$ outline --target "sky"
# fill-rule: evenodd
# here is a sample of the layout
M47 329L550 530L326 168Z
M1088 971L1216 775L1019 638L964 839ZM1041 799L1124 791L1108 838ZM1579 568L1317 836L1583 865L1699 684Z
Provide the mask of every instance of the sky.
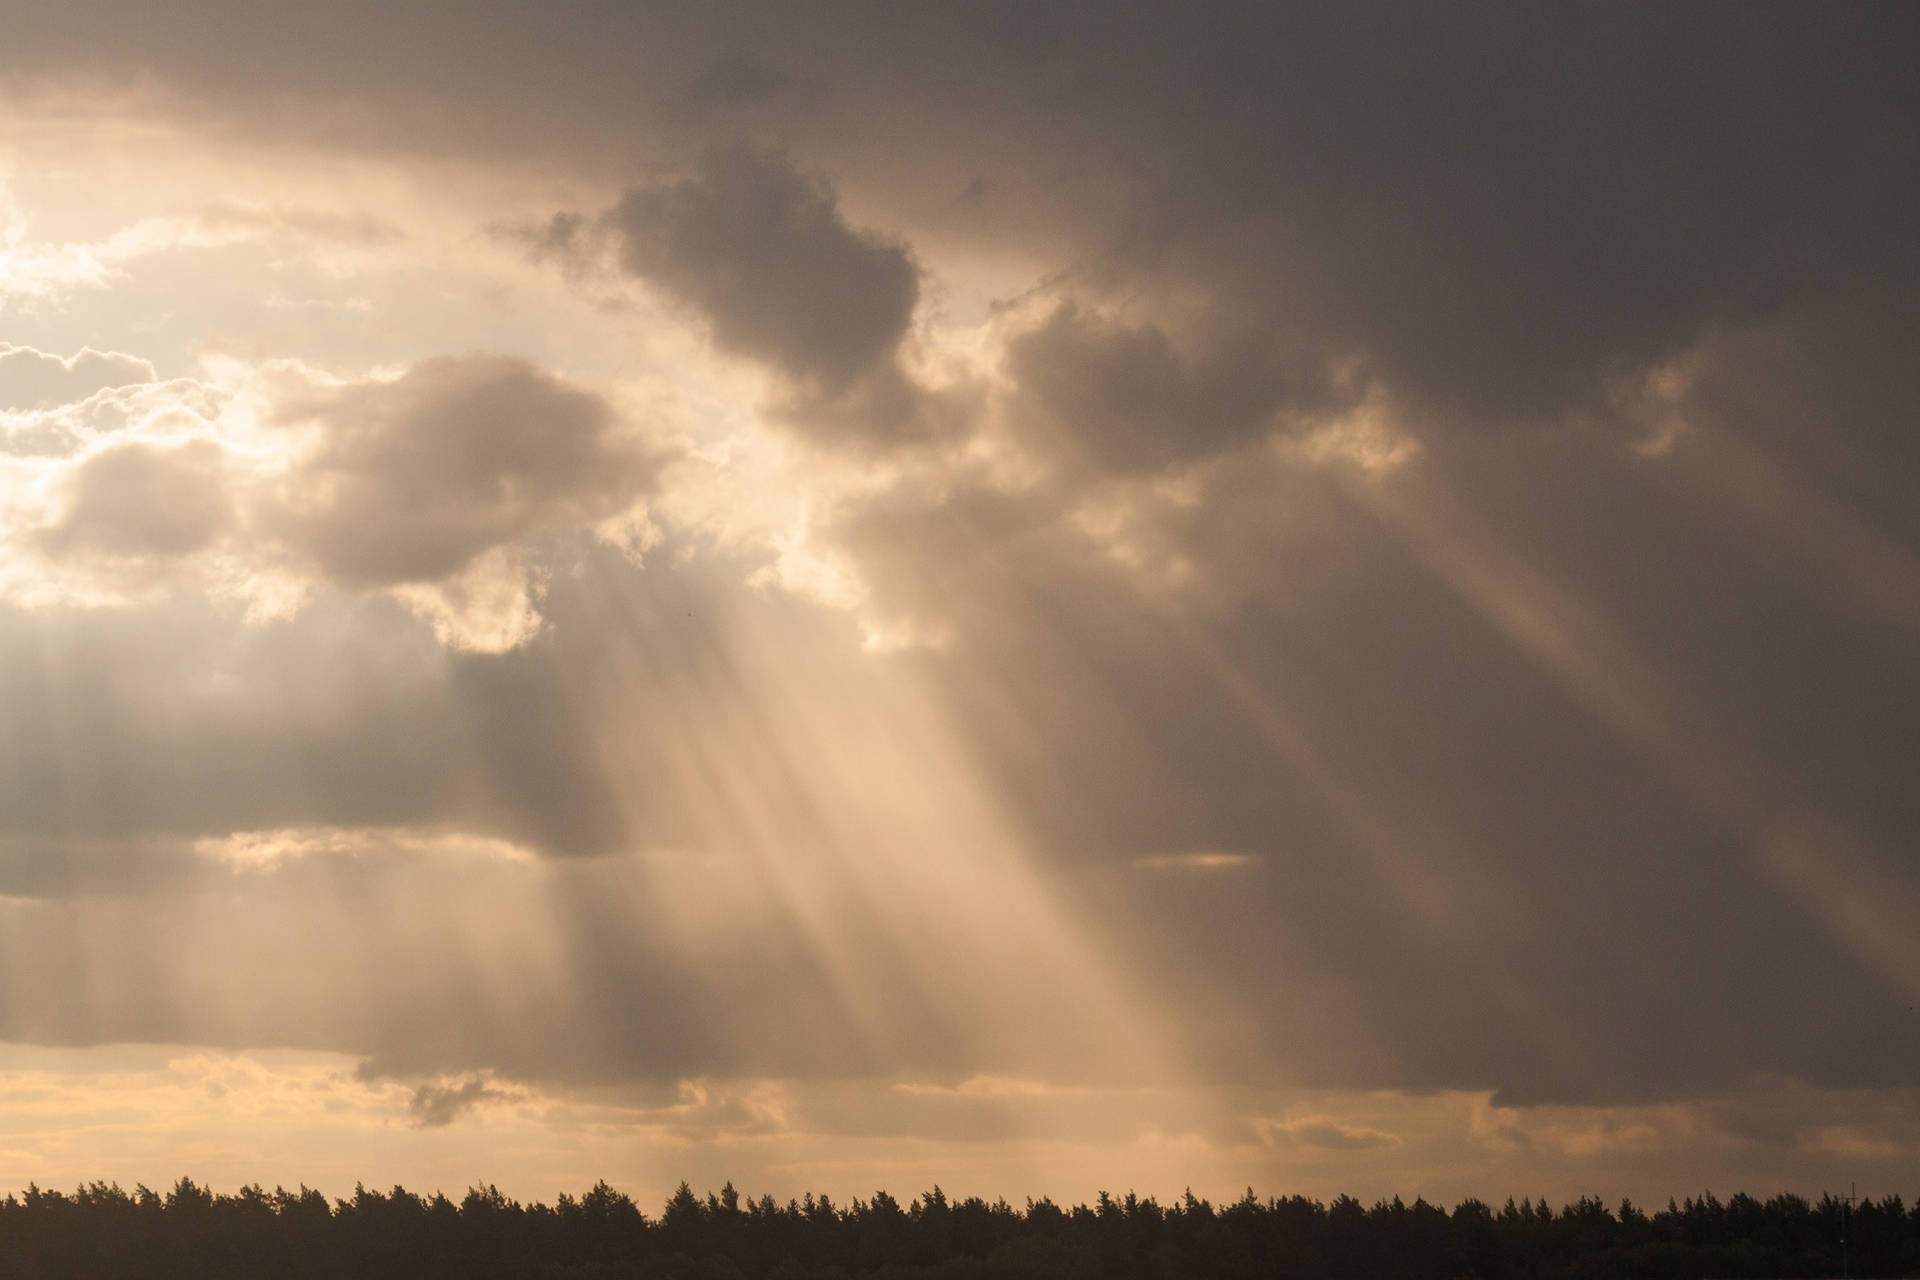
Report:
M650 1206L681 1181L757 1194L1201 1195L1667 1197L1730 1190L1920 1194L1920 235L1920 11L1909 5L551 4L68 0L9 13L0 79L0 1189L105 1181L500 1189L540 1200L606 1179Z

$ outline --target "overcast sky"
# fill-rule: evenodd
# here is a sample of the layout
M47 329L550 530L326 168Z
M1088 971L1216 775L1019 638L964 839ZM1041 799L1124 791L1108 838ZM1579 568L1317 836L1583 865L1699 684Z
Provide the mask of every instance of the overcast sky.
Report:
M1920 235L1920 10L1908 5L999 5L253 4L30 3L0 41L0 1157L0 1189L87 1179L500 1187L543 1199L605 1177L650 1204L681 1179L775 1193L1179 1194L1680 1196L1704 1189L1920 1191Z

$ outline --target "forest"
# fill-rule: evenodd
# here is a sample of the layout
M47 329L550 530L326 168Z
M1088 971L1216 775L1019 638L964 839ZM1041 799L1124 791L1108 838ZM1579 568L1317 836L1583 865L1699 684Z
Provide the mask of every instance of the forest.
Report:
M701 1198L683 1183L655 1217L603 1182L577 1198L563 1194L554 1205L516 1202L490 1186L471 1188L461 1200L357 1187L350 1198L251 1186L223 1195L183 1178L167 1193L95 1182L68 1193L34 1187L0 1200L0 1275L45 1280L248 1277L376 1278L501 1277L698 1280L838 1278L1275 1277L1303 1280L1439 1280L1568 1277L1920 1277L1920 1204L1909 1210L1898 1196L1862 1199L1698 1195L1653 1212L1585 1197L1557 1208L1531 1197L1496 1208L1470 1198L1451 1210L1424 1202L1256 1198L1216 1205L1189 1193L1173 1203L1102 1193L1093 1205L951 1199L936 1187L904 1204L884 1191L840 1205L823 1194L786 1202L741 1197L731 1185Z

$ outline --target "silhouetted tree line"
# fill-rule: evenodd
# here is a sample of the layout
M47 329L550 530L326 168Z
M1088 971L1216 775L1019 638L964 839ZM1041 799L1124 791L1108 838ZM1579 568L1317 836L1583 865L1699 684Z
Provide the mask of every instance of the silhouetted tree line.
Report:
M742 1199L731 1186L700 1199L683 1183L656 1218L604 1183L553 1205L516 1203L491 1186L473 1188L461 1200L365 1189L331 1203L318 1191L249 1188L221 1196L184 1178L167 1194L94 1182L70 1194L33 1188L0 1201L0 1265L5 1275L45 1280L252 1277L374 1278L505 1277L701 1280L836 1278L1244 1277L1457 1280L1461 1277L1791 1277L1920 1275L1920 1205L1910 1212L1897 1196L1847 1207L1834 1198L1703 1196L1651 1213L1586 1197L1558 1209L1530 1199L1496 1209L1469 1199L1450 1212L1421 1200L1375 1203L1246 1197L1219 1207L1190 1194L1167 1206L1132 1194L1065 1209L1044 1198L1020 1209L975 1198L951 1200L936 1188L904 1205L885 1192L841 1206L823 1195L788 1202Z

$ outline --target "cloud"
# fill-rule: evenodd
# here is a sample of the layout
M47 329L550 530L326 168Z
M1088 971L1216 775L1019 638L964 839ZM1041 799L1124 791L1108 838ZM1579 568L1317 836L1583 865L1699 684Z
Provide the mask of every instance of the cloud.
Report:
M622 238L623 265L691 305L706 319L720 348L766 361L801 383L837 392L891 357L904 335L918 297L918 271L901 245L846 225L829 187L799 172L782 158L737 146L712 154L696 175L677 182L630 190L606 216Z
M863 5L812 17L721 5L694 22L597 8L564 31L497 4L460 47L448 47L430 15L369 12L348 29L302 17L284 47L232 18L228 3L200 0L201 28L230 32L218 50L187 40L128 5L100 4L85 62L143 69L184 101L246 125L374 151L633 163L635 137L651 139L649 162L723 148L682 183L644 184L620 208L638 246L634 267L707 317L719 345L809 378L847 379L887 352L919 292L901 247L850 229L821 189L786 170L819 167L897 226L928 221L925 193L983 186L998 197L937 228L949 261L1008 254L1074 277L1093 302L1126 299L1164 311L1200 300L1243 332L1266 332L1308 364L1359 360L1427 425L1545 422L1605 409L1608 382L1683 351L1711 327L1768 312L1838 276L1911 275L1916 259L1897 212L1914 201L1916 116L1905 72L1914 20L1895 5L1838 24L1817 10L1770 4L1736 27L1697 13L1517 13L1495 4L1464 12L1238 5L1192 14L1140 8L1113 22L1077 7L1014 19L996 8L880 17ZM25 23L8 50L14 65L68 68L84 58L70 33ZM791 98L792 67L823 87L811 111L768 111ZM785 143L793 166L729 146L743 127L756 144ZM831 300L836 323L803 330L810 300ZM328 111L261 111L263 100L331 102Z
M547 854L758 848L762 895L710 895L766 931L707 987L714 933L619 915L588 871L566 882L549 986L437 970L378 1020L343 1011L313 1034L435 1071L501 1066L601 1078L759 1066L1003 1074L1030 1044L1012 1018L973 1038L907 977L928 936L896 897L876 923L795 847L820 835L827 732L779 737L825 687L849 716L922 700L960 744L999 832L1090 918L1196 1073L1579 1101L1699 1097L1762 1071L1834 1087L1910 1083L1917 1045L1894 905L1909 899L1915 600L1915 138L1910 12L1759 6L1738 23L1689 11L1248 7L780 13L680 22L607 6L562 26L501 6L450 45L426 11L282 15L278 29L125 9L85 56L167 85L166 111L265 137L468 164L499 226L572 202L536 239L549 257L604 249L768 384L674 368L714 410L690 465L667 477L607 396L509 357L457 357L341 384L304 374L259 397L268 426L151 383L8 419L22 516L4 573L36 572L36 614L9 613L4 789L22 848L102 869L140 834L401 826L502 840ZM158 561L212 594L275 578L308 601L266 628L227 631L212 605L154 599ZM132 998L68 1012L50 996L28 1028L244 1030ZM890 788L861 775L861 802L832 809L849 867L906 846ZM575 350L528 304L555 358L606 371L652 358L618 321ZM8 64L76 66L60 22L23 17ZM50 245L45 279L91 279L122 258ZM342 967L315 1009L419 955L396 941L383 966ZM591 542L620 524L668 549L637 567ZM433 904L468 875L511 879L439 866L390 900ZM1780 830L1821 832L1785 869L1756 856ZM875 973L852 1015L823 996L844 972ZM112 597L143 612L79 622L62 608ZM304 223L313 237L375 239L383 223ZM823 959L795 919L859 935ZM632 502L657 497L679 517L644 525ZM895 652L843 666L861 633ZM859 614L816 613L751 579ZM24 886L112 881L27 870ZM408 1037L417 1010L443 1010L431 1036ZM122 247L173 241L161 219Z
M523 643L537 631L545 570L531 550L542 539L600 539L636 558L658 536L643 510L668 455L604 398L516 357L470 355L427 359L390 378L338 383L296 366L225 365L214 381L181 380L102 390L77 403L15 416L8 424L13 467L0 475L18 556L0 581L12 598L35 605L138 603L177 587L244 602L254 617L284 616L315 588L388 595L422 615L449 646L496 653Z
M81 401L104 389L153 382L157 376L151 363L136 356L84 348L71 357L56 356L33 348L0 342L0 411L40 410Z
M869 589L862 611L947 626L951 642L927 663L1036 843L1070 866L1163 866L1167 850L1230 849L1250 857L1230 875L1107 875L1127 920L1120 949L1166 971L1165 998L1191 1001L1210 1068L1346 1086L1498 1087L1509 1100L1648 1100L1727 1088L1757 1069L1840 1087L1898 1085L1905 1071L1880 1040L1912 998L1887 931L1913 880L1891 871L1916 806L1887 773L1916 690L1896 671L1910 619L1914 524L1898 496L1910 452L1872 443L1912 412L1913 386L1887 342L1849 343L1847 396L1835 394L1834 355L1796 324L1767 324L1698 371L1695 431L1653 462L1607 431L1443 434L1401 467L1374 476L1278 441L1197 462L1180 483L1132 482L1111 520L1063 518L1059 491L976 477L935 491L907 488L861 505L831 533ZM1792 812L1820 812L1861 841L1817 840L1818 878L1767 871L1774 826ZM1465 548L1511 613L1442 572L1433 553L1456 524L1478 530ZM1655 730L1635 734L1597 710L1623 694L1608 681L1652 672ZM1828 333L1883 334L1888 309L1854 303ZM1785 484L1756 489L1745 448L1783 451ZM1385 502L1432 503L1445 520L1409 530L1382 517ZM1698 789L1681 760L1727 774L1731 805ZM1570 667L1564 644L1591 654L1594 630L1617 657ZM1850 430L1835 431L1819 404L1854 404ZM1200 972L1228 992L1209 1010Z
M58 520L38 532L41 547L56 561L81 553L118 558L172 559L201 551L235 526L235 513L227 479L224 450L214 441L202 438L162 445L133 440L117 442L88 455L64 477L66 494Z
M200 209L196 220L214 234L232 230L370 248L404 239L404 233L396 226L364 211L344 212L329 209L257 205L219 200Z
M0 429L5 432L0 452L20 457L67 458L102 444L117 433L154 439L178 439L208 432L231 397L227 389L189 377L164 381L145 381L99 389L80 400L37 410L0 414Z
M1105 469L1134 474L1160 470L1253 437L1274 426L1289 392L1270 354L1256 347L1208 352L1196 361L1182 356L1164 330L1155 325L1128 326L1065 302L1042 323L1012 338L1007 345L1006 370L1044 416Z
M1256 1123L1266 1141L1330 1151L1354 1151L1405 1145L1397 1135L1375 1129L1351 1125L1331 1116L1320 1115L1300 1117L1283 1121L1266 1120Z
M1385 388L1422 431L1609 415L1612 387L1683 352L1713 328L1772 313L1839 278L1911 277L1916 260L1894 211L1913 202L1915 114L1904 73L1912 19L1891 7L1842 23L1786 5L1733 28L1698 15L1431 13L1229 7L1201 16L1142 10L1105 24L1076 9L1012 20L996 11L875 17L860 6L813 20L728 5L689 21L598 8L561 33L503 6L452 49L426 15L370 13L348 30L300 19L297 66L215 0L194 7L249 57L221 58L123 5L103 4L87 61L138 68L169 88L174 111L215 111L248 128L370 151L632 167L637 136L650 139L643 165L687 176L642 182L620 207L636 270L705 318L718 345L801 378L843 383L884 356L941 271L989 262L1017 293L1046 278L1071 280L1087 312L1127 311L1129 328L1157 328L1188 356L1200 350L1183 318L1202 310L1230 332L1258 335L1308 382L1350 367ZM8 51L18 65L59 68L81 58L68 33L31 25ZM852 228L810 173L825 172L875 223L915 236L915 251ZM931 214L926 192L993 191L962 219ZM799 78L823 86L809 111L783 110ZM832 302L833 323L803 325L807 299ZM328 110L264 111L261 102L309 99Z
M830 185L797 169L785 156L738 143L710 152L690 177L630 189L601 220L615 234L621 266L679 301L705 321L716 349L763 363L784 383L769 405L774 415L816 441L879 445L953 438L972 416L966 387L928 387L904 366L902 349L920 296L920 269L904 244L846 223ZM584 225L576 215L561 213L532 236L537 253L576 253Z
M735 53L715 59L688 83L680 99L686 112L699 115L742 111L766 106L782 98L792 98L799 87L792 75L778 66L740 53Z
M484 653L502 653L518 647L536 635L543 621L537 605L545 587L545 573L510 548L495 547L480 555L451 577L425 583L401 583L389 589L391 594L430 622L437 639L450 647Z
M1092 221L1086 275L1115 294L1176 311L1194 299L1329 365L1356 360L1429 430L1556 424L1570 415L1604 415L1609 381L1685 350L1712 329L1772 313L1841 278L1913 277L1915 253L1890 211L1915 191L1915 107L1888 49L1911 46L1910 18L1845 27L1783 7L1734 31L1699 14L1652 19L1624 11L1567 21L1486 7L1467 13L1401 11L1377 21L1328 10L1238 11L1206 26L1144 19L1093 35L1069 56L1055 108L1077 112L1101 147L1085 193L1116 200L1115 217Z
M424 1128L447 1127L461 1116L485 1105L507 1100L510 1094L488 1083L486 1079L475 1077L457 1085L428 1084L417 1087L407 1107L415 1125Z
M256 517L334 581L357 588L441 581L460 575L483 553L545 530L592 525L620 511L651 485L658 457L622 431L609 403L561 381L523 359L479 355L435 358L414 366L397 379L319 388L278 408L277 423L312 435L311 447L273 486Z

